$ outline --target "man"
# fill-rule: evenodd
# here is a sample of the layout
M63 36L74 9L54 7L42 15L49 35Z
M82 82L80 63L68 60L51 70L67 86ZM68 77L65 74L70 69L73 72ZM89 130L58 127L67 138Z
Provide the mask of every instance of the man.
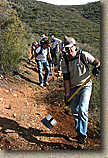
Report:
M49 39L48 38L44 33L41 37L40 43L43 47L44 43L44 41Z
M58 72L58 76L61 76L62 71L61 64L63 57L63 56L65 52L64 42L63 40L60 44L60 49L59 62ZM68 39L68 36L64 36L64 41L67 37Z
M59 50L59 46L62 41L54 36L53 34L51 37L52 39L51 43L52 41L52 46L53 54L54 64L57 65L57 57Z
M77 139L78 143L78 149L85 149L85 141L87 137L87 133L88 115L88 110L89 104L92 88L92 81L90 80L76 95L69 103L68 100L77 89L81 86L84 81L86 81L89 76L89 70L87 64L90 64L94 66L95 67L92 71L94 75L97 75L99 72L98 68L100 67L100 63L98 59L95 58L90 54L88 52L82 51L79 64L79 51L77 51L77 47L75 39L69 37L64 40L64 42L66 54L62 61L62 69L64 81L65 95L65 101L66 105L69 105L70 103L72 115L74 116L75 124L75 129L77 133L77 135L75 138ZM73 138L69 138L71 142L73 139ZM83 57L83 61L82 59Z
M33 42L32 45L31 51L31 55L33 55L35 51L39 44L37 43L39 42Z
M48 40L44 41L44 43L43 47L41 46L39 46L36 50L35 54L32 56L31 61L35 56L35 59L37 63L39 72L39 76L40 86L43 87L43 84L47 86L49 85L48 81L49 75L49 65L47 59L47 57L51 59L50 52L49 54L48 49L50 46L50 42ZM43 66L45 71L44 80L43 79L43 73L42 72Z

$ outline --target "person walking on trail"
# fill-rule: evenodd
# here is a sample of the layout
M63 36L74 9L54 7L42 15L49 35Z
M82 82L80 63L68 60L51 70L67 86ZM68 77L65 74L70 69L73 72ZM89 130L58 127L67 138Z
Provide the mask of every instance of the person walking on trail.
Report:
M71 138L70 136L69 139L71 142L73 139L77 139L78 143L78 144L77 148L82 150L86 148L87 129L88 119L88 112L89 104L92 88L92 81L90 80L73 98L70 102L68 100L72 95L82 84L89 76L89 70L87 65L90 64L94 66L92 70L93 75L97 75L99 72L100 65L100 61L94 57L89 53L84 51L79 55L79 52L77 49L76 40L73 38L69 37L64 40L65 50L67 54L63 59L62 62L62 69L64 82L65 94L64 101L65 99L65 104L70 106L71 108L71 112L74 117L75 123L75 128L77 135L78 136ZM79 62L79 57L80 55L80 60Z
M44 33L41 37L40 43L36 42L33 42L32 44L31 53L32 57L33 55L38 47L39 47L39 45L43 46L44 45L44 41L49 39L48 38Z
M59 61L58 72L58 76L61 76L62 71L61 64L63 57L63 56L65 52L64 42L63 40L60 44L60 50ZM64 41L67 37L69 36L64 36Z
M43 85L48 86L49 85L48 81L49 75L49 65L47 59L47 57L51 59L51 56L49 52L48 51L49 46L50 48L50 43L47 39L45 42L44 40L44 45L43 46L39 46L36 50L35 54L32 56L31 61L35 56L35 59L37 63L39 72L39 76L40 86L43 87ZM43 66L45 71L44 80L43 79L43 73L42 72Z
M31 55L33 55L35 51L39 44L37 43L39 42L33 42L32 45L31 51Z
M58 61L57 58L59 51L59 46L62 41L54 36L54 35L51 36L52 40L51 42L52 42L53 55L54 63L55 67L56 66Z
M41 37L40 43L42 47L44 45L44 41L49 39L48 38L44 33Z

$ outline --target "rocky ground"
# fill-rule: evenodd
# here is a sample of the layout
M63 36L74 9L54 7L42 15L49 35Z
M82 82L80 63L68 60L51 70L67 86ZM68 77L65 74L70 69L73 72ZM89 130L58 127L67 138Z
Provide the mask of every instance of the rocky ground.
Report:
M20 71L13 76L6 77L1 75L0 80L0 149L3 150L77 150L77 142L69 142L68 137L76 136L76 133L74 129L74 121L69 108L64 108L55 118L57 122L56 126L49 130L42 124L41 120L45 118L45 117L49 115L53 116L60 108L64 104L63 97L64 88L63 85L63 80L62 76L58 78L56 72L55 73L54 82L50 72L49 82L50 86L42 88L39 85L37 66L34 62L28 63L26 58L24 58L20 66ZM95 150L100 149L100 138L99 131L97 131L97 127L92 117L89 114L88 131L87 146L87 150L91 149Z

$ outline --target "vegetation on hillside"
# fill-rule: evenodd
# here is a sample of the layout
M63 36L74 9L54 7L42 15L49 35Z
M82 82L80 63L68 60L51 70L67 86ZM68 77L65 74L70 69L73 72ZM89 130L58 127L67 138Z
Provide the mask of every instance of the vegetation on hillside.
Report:
M100 24L100 1L96 2L94 2L83 5L79 5L67 6L61 6L66 10L68 10L76 14L79 14L85 18L90 20L98 24Z
M73 12L72 12L70 8L72 7L76 9L77 11L80 7L80 6L77 8L73 6L69 6L68 9L66 7L62 6L57 6L55 5L42 2L38 2L35 0L23 0L25 1L19 0L12 0L10 1L15 3L11 3L13 8L16 9L22 21L32 28L32 34L36 34L41 35L44 33L48 34L49 36L53 34L61 39L63 39L64 35L71 36L73 36L78 42L83 43L89 43L90 46L96 48L96 49L100 47L100 25L96 23L94 23L89 14L91 10L90 8L88 11L89 12L86 12L86 6L89 7L89 5L84 5L82 14L86 16L86 18L80 14ZM99 19L100 19L100 8L99 4L101 3L97 2L99 3L93 3L94 8L99 8L94 10L98 13L97 14L96 18ZM92 11L94 16L95 18L95 13ZM88 19L87 17L88 15Z
M18 68L19 64L20 57L23 55L24 45L25 45L24 40L24 31L22 22L19 19L16 11L11 8L8 4L9 3L0 2L0 14L1 12L0 21L0 73L5 74L7 74L14 71Z

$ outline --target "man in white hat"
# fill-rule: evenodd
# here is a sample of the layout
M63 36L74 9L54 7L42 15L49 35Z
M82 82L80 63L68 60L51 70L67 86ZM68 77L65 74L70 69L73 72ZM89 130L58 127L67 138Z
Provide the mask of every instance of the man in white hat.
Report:
M53 55L54 63L56 66L58 61L57 58L59 51L59 46L62 41L54 36L54 35L51 36L52 40L52 45Z
M99 60L94 57L89 53L82 50L80 63L79 62L79 52L77 49L77 47L75 39L69 37L64 40L64 42L66 54L62 61L62 69L64 81L65 95L65 101L66 105L70 105L72 114L74 116L75 124L75 128L77 135L75 138L77 139L78 143L78 149L85 149L86 146L85 141L87 137L87 133L88 115L88 110L89 104L92 88L92 81L90 80L74 97L69 103L68 100L82 84L86 81L89 76L89 70L87 65L90 64L94 66L93 70L92 71L94 75L97 75L99 72L100 63ZM69 138L70 141L74 140L72 139L74 138Z
M47 37L44 33L41 37L40 43L42 47L44 45L44 41L49 39Z
M35 54L34 53L30 60L32 60L35 56L35 59L37 63L39 75L39 79L40 85L43 89L44 84L46 86L50 85L49 84L48 82L49 74L49 70L50 72L49 67L49 66L47 58L50 58L51 59L50 51L49 53L48 50L50 46L50 42L47 40L45 41L43 46L40 46L36 49ZM45 75L43 75L43 66L45 70Z

